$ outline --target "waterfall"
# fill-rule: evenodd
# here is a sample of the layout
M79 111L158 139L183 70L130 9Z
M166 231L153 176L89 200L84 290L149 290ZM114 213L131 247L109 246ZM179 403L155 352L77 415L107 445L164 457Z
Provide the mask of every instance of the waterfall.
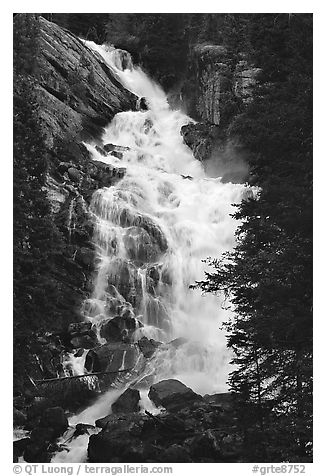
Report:
M234 210L231 204L240 202L245 189L242 184L222 183L220 179L206 177L201 163L194 159L191 151L184 143L179 129L193 120L179 111L170 109L165 92L138 67L133 65L129 53L86 41L87 46L99 55L123 85L141 98L146 98L147 110L121 112L115 116L102 137L103 143L121 146L122 158L109 153L105 158L93 144L86 144L93 160L127 169L124 177L113 185L94 192L91 208L96 220L94 239L97 252L97 265L92 296L85 303L83 308L84 316L95 324L102 340L101 331L102 325L118 315L128 314L137 323L133 338L134 342L143 336L164 342L151 360L141 366L143 378L151 374L156 381L166 378L177 378L200 394L225 391L230 359L221 325L230 316L218 298L210 295L202 296L200 291L189 289L190 285L203 278L208 265L201 261L210 256L217 258L233 247L236 224L230 215ZM117 390L109 390L97 403L74 418L75 422L94 423L94 417L106 416ZM56 456L62 461L73 461L77 454L85 456L85 436L76 439L70 456ZM173 347L164 344L180 337L185 338L179 346ZM142 394L142 406L146 408L146 396Z

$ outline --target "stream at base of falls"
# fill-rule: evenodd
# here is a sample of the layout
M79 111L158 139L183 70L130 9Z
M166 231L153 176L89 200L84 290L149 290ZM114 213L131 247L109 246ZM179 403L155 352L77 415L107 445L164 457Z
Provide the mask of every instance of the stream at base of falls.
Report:
M81 423L94 425L95 420L109 414L111 405L127 387L150 375L152 383L168 378L178 379L201 395L226 391L230 356L221 324L230 317L220 298L210 295L203 296L199 290L188 287L204 277L207 264L201 261L208 257L218 258L234 246L237 223L229 215L235 211L231 204L240 202L246 190L245 185L221 182L220 178L206 177L201 163L194 158L190 149L184 144L180 131L182 126L194 121L181 112L170 108L164 91L138 67L134 66L127 52L86 42L87 46L100 56L123 85L141 98L146 98L147 109L123 112L116 115L106 129L101 142L121 147L122 158L113 153L103 156L94 144L86 144L93 160L126 170L124 177L113 185L96 191L92 197L91 210L95 218L94 242L97 254L93 293L83 306L82 310L85 320L91 321L97 330L100 342L104 344L103 326L117 316L127 316L136 323L132 339L133 344L144 336L162 343L152 358L146 360L143 355L138 355L132 372L119 380L114 387L99 397L95 403L70 419L70 426ZM68 451L57 452L52 462L86 462L88 435L82 435L67 443ZM141 408L155 413L156 409L147 396L148 387L141 386ZM79 360L69 362L79 375L84 363ZM177 348L165 344L182 337L182 342ZM73 431L72 427L59 442L66 443Z

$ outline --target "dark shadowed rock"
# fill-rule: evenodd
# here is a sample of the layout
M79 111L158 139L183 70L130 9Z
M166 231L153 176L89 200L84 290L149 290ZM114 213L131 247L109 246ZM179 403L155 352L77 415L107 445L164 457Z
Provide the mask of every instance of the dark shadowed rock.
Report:
M109 143L108 143L104 145L103 146L103 150L107 152L112 152L114 151L124 153L122 152L130 151L130 147L126 146L122 146Z
M176 444L172 444L174 445L169 446L166 450L162 452L161 459L162 462L175 463L188 463L192 462L189 453L188 449L183 446Z
M193 438L189 446L190 454L193 459L196 460L203 458L209 458L213 461L219 460L221 456L221 450L219 442L219 433L209 429L205 431L201 434Z
M68 328L67 333L67 339L74 348L90 349L96 346L98 343L96 331L92 327L92 323L89 321L85 321L83 322L71 323Z
M91 136L110 121L115 114L124 110L136 109L137 97L123 87L101 57L88 48L83 41L54 23L48 21L42 17L38 17L39 43L38 69L41 73L38 78L37 91L44 133L50 146L55 136L63 137L68 133L74 136L82 134L86 137Z
M24 459L28 462L49 462L51 457L50 445L68 429L68 421L64 411L61 407L52 407L45 410L40 419L39 423L32 431L30 435L30 439L24 451Z
M75 182L78 183L80 182L83 176L80 171L73 167L69 167L71 168L68 168L67 172L70 179Z
M142 325L137 319L133 317L130 312L123 313L125 315L117 316L104 322L101 327L100 332L101 337L103 337L109 342L130 342L132 336L134 332L137 328L142 327Z
M56 436L59 436L64 433L68 427L68 420L63 409L60 407L55 407L46 409L40 420L40 427L51 428L53 429Z
M191 389L178 380L172 379L168 379L157 383L151 386L148 396L153 402L157 406L162 406L168 410L173 412L177 411L194 403L202 400L201 396L197 394Z
M140 409L139 403L140 399L140 394L138 390L129 388L112 404L112 412L116 414L117 413L121 413L138 412Z
M201 123L193 124L195 123L190 123L181 127L181 134L185 143L193 152L195 158L200 161L204 162L210 158L212 153L213 147L217 139L219 134L219 130L217 126L213 124Z
M96 421L96 427L103 428L101 432L90 437L88 452L90 462L126 462L130 461L145 462L176 462L180 463L197 462L241 462L243 458L243 444L242 431L237 424L234 410L224 410L213 402L207 403L203 399L176 411L165 411L156 415L136 413L125 413L111 414ZM174 388L184 388L182 383L174 380Z
M88 457L90 462L102 463L111 462L121 462L125 463L132 462L144 462L150 460L157 460L158 456L157 451L151 442L142 439L140 436L142 432L143 422L148 418L138 414L122 414L120 415L111 415L108 417L107 428L96 435L92 435L89 440L88 451Z
M228 138L223 129L213 124L203 123L199 123L195 124L191 123L183 126L180 131L184 141L191 149L195 158L203 163L204 168L207 174L212 177L221 177L222 182L244 183L248 178L249 174L249 168L246 162L246 152L235 139Z
M236 402L235 395L229 392L225 392L227 393L221 393L210 395L206 395L203 397L204 401L205 402L211 405L217 406L224 410L228 411L234 409L235 407Z
M95 428L93 425L81 423L78 423L75 428L75 430L72 436L72 438L75 438L81 435L88 434L90 429L94 429Z
M148 109L147 101L145 97L142 97L138 100L137 105L137 110L142 111L147 111Z
M163 343L153 340L155 339L149 339L144 336L137 342L140 349L144 356L144 357L148 358L152 357L156 350Z
M72 336L79 335L83 335L88 334L92 327L92 323L89 321L83 321L85 322L70 323L68 329L68 333Z
M19 410L14 407L13 408L13 423L14 427L21 426L23 426L26 422L27 418L25 414Z
M75 352L74 357L81 357L83 355L84 351L84 350L85 349L82 348L78 349L76 353Z
M53 442L56 438L56 433L54 429L50 427L40 427L42 428L37 427L31 432L29 444L25 448L23 456L25 461L30 463L32 462L37 463L50 461L50 456L48 452L48 448L51 442Z
M19 440L15 440L13 443L13 452L14 462L18 462L18 458L23 455L24 452L26 448L30 443L30 438L26 437Z
M41 416L45 411L53 405L51 405L51 401L49 398L43 397L36 397L33 402L27 409L27 414L28 428L32 428L35 421L38 421Z
M98 344L97 338L95 333L95 331L93 335L85 335L73 337L70 342L71 342L71 345L75 348L79 348L90 349L94 347Z
M105 344L95 349L90 350L86 356L85 367L88 372L110 372L114 373L120 370L127 369L131 369L136 363L139 351L135 344L131 344L116 342L118 343L113 343Z
M112 259L108 276L108 284L115 286L116 289L119 289L119 293L123 296L126 301L136 308L140 306L142 295L142 286L141 279L139 275L138 270L135 265L130 262L129 260L118 257L113 259Z

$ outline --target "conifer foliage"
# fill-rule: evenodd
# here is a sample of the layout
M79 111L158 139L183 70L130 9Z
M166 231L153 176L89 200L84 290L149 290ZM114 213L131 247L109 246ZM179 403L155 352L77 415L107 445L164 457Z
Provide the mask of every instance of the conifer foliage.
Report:
M230 377L231 386L242 402L240 414L248 446L248 456L251 460L284 461L311 461L312 441L312 105L312 16L303 14L289 15L254 15L247 25L247 37L250 41L252 58L263 70L252 102L245 112L235 118L229 129L230 136L237 137L248 153L253 183L257 188L255 196L242 202L233 216L242 221L237 232L237 245L233 252L225 254L221 260L210 260L211 270L199 285L204 292L225 293L235 312L235 317L225 324L228 334L228 344L234 351L234 370Z

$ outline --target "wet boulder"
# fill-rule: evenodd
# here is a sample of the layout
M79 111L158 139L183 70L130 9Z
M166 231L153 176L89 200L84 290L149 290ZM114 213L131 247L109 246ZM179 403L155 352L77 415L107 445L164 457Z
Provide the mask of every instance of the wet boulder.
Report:
M133 334L136 329L143 326L135 317L133 317L130 311L126 310L124 314L120 316L117 316L104 322L101 327L100 332L101 337L105 338L109 342L130 342Z
M97 145L96 144L95 148L97 151L98 152L103 156L106 157L108 154L103 148Z
M82 357L84 353L84 349L83 348L79 348L74 355L75 358Z
M167 379L159 382L151 386L148 396L153 402L157 406L162 406L169 411L174 412L191 405L195 402L201 401L202 397L194 392L188 387L181 382L175 379Z
M110 154L118 158L118 159L122 159L123 157L124 152L126 152L130 150L130 148L126 146L122 146L109 143L108 143L103 146L103 150L108 154Z
M148 339L148 338L144 336L137 343L141 351L146 358L150 358L155 354L156 350L162 343L154 340L155 339Z
M69 169L68 167L67 173L69 177L73 182L78 183L81 181L83 176L81 172L74 167L70 167Z
M77 250L75 258L78 263L82 266L88 268L93 266L95 255L94 250L93 248L85 247L81 247L77 249Z
M113 374L119 371L133 368L137 360L139 353L139 351L135 344L120 343L117 342L105 344L95 349L90 350L87 354L85 362L85 367L88 372L112 372Z
M111 261L110 269L108 275L108 284L112 285L116 288L126 301L136 308L140 306L141 301L142 297L142 284L141 279L139 275L138 270L131 262L125 259L117 258Z
M123 239L126 250L129 258L138 262L143 263L153 262L157 261L162 253L160 242L158 242L156 238L151 235L144 229L140 227L130 226L125 232Z
M140 111L146 111L148 110L148 106L147 101L145 97L141 97L137 102L137 109Z
M93 425L81 423L78 423L75 428L72 438L75 438L81 435L88 434L89 434L89 430L96 428Z
M129 388L112 404L112 412L116 414L117 413L123 413L138 412L140 409L139 403L140 399L140 394L138 390Z
M149 216L144 214L138 213L136 214L127 208L122 210L119 219L119 224L123 227L129 227L133 226L142 228L149 234L151 238L155 240L161 251L161 252L165 252L167 250L168 246L167 240L160 226Z

